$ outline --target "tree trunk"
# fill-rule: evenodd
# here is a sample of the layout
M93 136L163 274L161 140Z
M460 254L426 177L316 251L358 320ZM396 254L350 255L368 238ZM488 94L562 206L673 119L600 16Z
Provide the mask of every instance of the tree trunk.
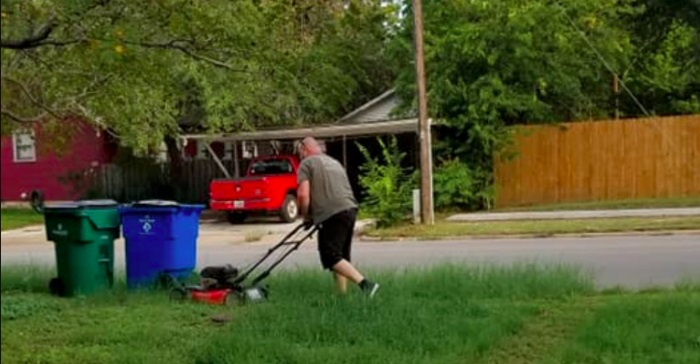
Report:
M169 167L168 185L170 186L172 198L178 201L182 200L181 199L183 184L183 156L177 144L177 139L171 136L166 136L164 140L167 148Z

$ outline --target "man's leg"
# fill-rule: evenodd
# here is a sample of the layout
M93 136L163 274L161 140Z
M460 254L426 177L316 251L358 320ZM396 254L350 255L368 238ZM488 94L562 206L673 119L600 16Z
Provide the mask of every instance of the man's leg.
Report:
M354 283L359 284L364 278L360 272L351 264L351 248L354 231L355 221L356 214L354 210L344 212L341 216L342 218L342 228L338 230L339 238L342 237L342 254L343 260L334 265L333 269L335 273L337 285L340 292L346 293L347 279L351 279Z
M357 210L350 210L341 214L339 221L343 223L339 225L338 236L342 238L342 259L333 266L333 270L336 274L336 277L340 276L349 279L359 286L371 296L373 296L379 286L375 283L368 281L364 277L351 263L351 249ZM346 293L346 279L340 278L335 278L339 289L342 293Z
M338 293L342 294L346 294L347 292L347 278L339 273L334 271L334 273L333 273Z
M355 283L364 291L373 296L379 286L375 283L366 280L349 261L350 259L350 245L352 237L354 224L354 213L342 212L321 223L318 233L318 245L322 266L326 269L333 271L338 290L342 293L346 292L347 278Z
M351 263L344 259L342 259L332 267L332 269L336 276L340 276L344 278L345 282L348 278L349 279L358 285L364 278L362 275ZM335 280L338 281L338 279Z
M351 263L344 259L342 259L332 267L337 277L339 275L343 276L352 281L371 297L374 295L379 287L377 283L366 280L363 276ZM336 277L336 281L339 289L343 293L345 293L345 287L340 285L345 283L340 283Z

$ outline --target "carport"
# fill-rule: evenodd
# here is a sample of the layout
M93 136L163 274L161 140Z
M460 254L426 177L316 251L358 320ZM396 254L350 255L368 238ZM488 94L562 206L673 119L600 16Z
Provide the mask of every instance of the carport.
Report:
M257 131L226 134L194 134L184 135L180 137L185 145L190 140L195 140L203 143L218 166L227 178L240 177L238 143L249 141L300 141L303 137L311 136L324 141L331 141L342 140L342 162L344 166L348 167L347 156L347 139L376 136L393 135L411 133L418 136L418 124L416 119L394 120L356 123L336 123L309 127L261 130ZM234 173L231 175L211 146L212 142L233 142Z

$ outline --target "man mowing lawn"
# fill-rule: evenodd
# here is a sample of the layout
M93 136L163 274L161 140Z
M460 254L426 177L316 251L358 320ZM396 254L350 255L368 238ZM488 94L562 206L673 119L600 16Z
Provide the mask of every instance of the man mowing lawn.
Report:
M346 171L338 161L325 154L316 140L309 136L300 142L299 151L302 161L299 167L297 197L301 214L308 223L319 225L318 240L318 247L321 263L324 268L333 271L338 290L342 294L346 293L347 287L347 279L353 280L369 297L373 297L380 285L364 278L362 274L351 264L351 247L358 206L349 182Z

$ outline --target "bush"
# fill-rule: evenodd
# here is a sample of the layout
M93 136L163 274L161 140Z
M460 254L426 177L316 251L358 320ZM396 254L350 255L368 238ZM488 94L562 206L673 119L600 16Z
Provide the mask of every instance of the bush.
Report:
M380 138L376 138L382 149L381 155L383 159L381 162L372 156L365 147L358 143L357 144L366 161L360 168L361 174L359 178L360 185L365 189L366 198L363 206L365 211L377 219L377 226L382 227L390 226L406 219L410 214L412 203L412 197L413 179L405 169L401 166L401 162L405 155L399 150L397 140L393 135L388 146Z
M433 176L435 203L435 208L443 210L457 208L464 210L477 210L485 206L490 207L493 196L492 189L488 181L489 174L477 169L473 169L461 161L457 158L440 161L438 168L435 169Z

